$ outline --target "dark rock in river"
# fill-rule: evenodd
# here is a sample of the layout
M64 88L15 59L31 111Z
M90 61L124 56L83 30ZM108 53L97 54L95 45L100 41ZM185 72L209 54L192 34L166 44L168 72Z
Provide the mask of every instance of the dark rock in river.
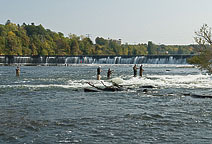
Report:
M139 88L156 88L156 87L149 85L145 85L147 86L142 86Z
M146 89L144 89L143 92L146 93L149 91Z
M212 96L206 95L192 94L182 94L185 96L190 96L194 98L212 98Z
M84 92L100 92L98 90L88 89L89 88L84 88Z

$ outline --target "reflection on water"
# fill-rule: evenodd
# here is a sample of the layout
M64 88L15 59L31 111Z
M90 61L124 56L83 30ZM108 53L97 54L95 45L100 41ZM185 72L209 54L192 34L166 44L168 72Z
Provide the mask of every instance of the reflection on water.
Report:
M112 92L84 93L83 88L91 88L86 82L90 82L99 87L103 87L100 81L96 81L96 71L97 65L74 65L67 67L21 67L21 77L15 77L15 67L0 67L0 74L0 143L101 143L139 143L207 143L212 141L211 99L201 99L183 95L190 94L211 95L212 80L210 75L205 74L194 68L188 65L144 65L144 73L142 78L138 77L133 77L132 65L102 65L102 80L105 85L111 85L110 81L106 79L106 72L109 67L115 71L112 75L113 80L118 81L125 87L130 88L126 91L116 92ZM148 85L156 87L144 93L142 86Z

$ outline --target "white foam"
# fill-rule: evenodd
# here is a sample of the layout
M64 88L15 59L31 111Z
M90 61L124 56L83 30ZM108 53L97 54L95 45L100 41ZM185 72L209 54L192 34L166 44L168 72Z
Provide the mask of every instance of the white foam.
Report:
M159 87L164 87L183 88L211 88L212 86L212 81L211 76L207 75L197 74L199 75L183 75L185 76L179 75L148 75L141 78L137 77L133 77L127 80L124 80L123 85L142 85L140 86L147 85L151 85Z
M38 85L28 84L26 83L29 83L34 80L31 80L25 79L22 81L14 82L14 85L0 85L0 88L15 87L22 87L39 88L50 87L71 88L81 88L90 87L88 83L86 82L89 82L93 84L98 87L104 87L102 83L102 81L105 85L109 86L113 84L110 82L114 82L121 85L130 86L135 86L135 87L139 86L150 85L158 87L171 88L211 88L212 86L212 77L209 75L200 74L180 75L172 75L168 73L164 74L166 75L145 75L142 77L134 77L131 75L124 75L114 78L110 80L96 80L95 77L90 78L89 80L85 79L77 80L67 80L63 78L59 79L65 81L64 84L42 84L42 83ZM40 79L38 80L45 81L49 81L53 82L57 80L55 79L47 79L43 78L45 79Z

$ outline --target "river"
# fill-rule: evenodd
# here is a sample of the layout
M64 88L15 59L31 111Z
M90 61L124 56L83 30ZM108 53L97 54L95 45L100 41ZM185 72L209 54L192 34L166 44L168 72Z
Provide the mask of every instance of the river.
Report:
M212 77L190 65L158 64L144 64L144 70L143 77L133 77L132 64L120 64L106 65L102 64L102 80L97 82L96 77L96 68L100 65L94 64L74 64L67 66L22 66L20 78L15 76L15 66L0 66L0 143L34 143L51 144L55 143L106 144L120 144L163 143L212 143L212 99L208 98L197 98L189 96L186 94L212 95ZM112 80L129 89L125 91L115 92L83 92L84 88L91 88L86 82L90 82L99 87L103 87L100 81L109 86L111 82L105 78L108 67L115 71L112 75ZM142 86L150 85L156 87L145 92Z

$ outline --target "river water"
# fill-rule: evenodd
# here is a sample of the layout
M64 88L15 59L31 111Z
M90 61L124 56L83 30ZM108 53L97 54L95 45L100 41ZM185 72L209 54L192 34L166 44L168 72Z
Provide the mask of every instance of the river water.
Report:
M158 65L148 64L144 65L144 70L143 77L133 77L132 69L133 65L102 65L102 80L97 82L96 77L96 69L99 65L82 65L61 66L35 66L21 67L21 77L15 77L15 67L11 66L0 67L0 143L38 143L47 144L52 143L109 144L120 144L163 143L212 143L212 99L208 98L198 98L187 96L187 94L212 95L212 77L189 65ZM111 79L128 89L126 91L112 92L84 92L84 88L91 88L86 82L90 82L99 87L103 87L102 82L106 85L111 85L110 81L106 79L106 72L109 67L114 71ZM157 88L148 89L147 93L143 92L142 86L147 86L148 84Z

